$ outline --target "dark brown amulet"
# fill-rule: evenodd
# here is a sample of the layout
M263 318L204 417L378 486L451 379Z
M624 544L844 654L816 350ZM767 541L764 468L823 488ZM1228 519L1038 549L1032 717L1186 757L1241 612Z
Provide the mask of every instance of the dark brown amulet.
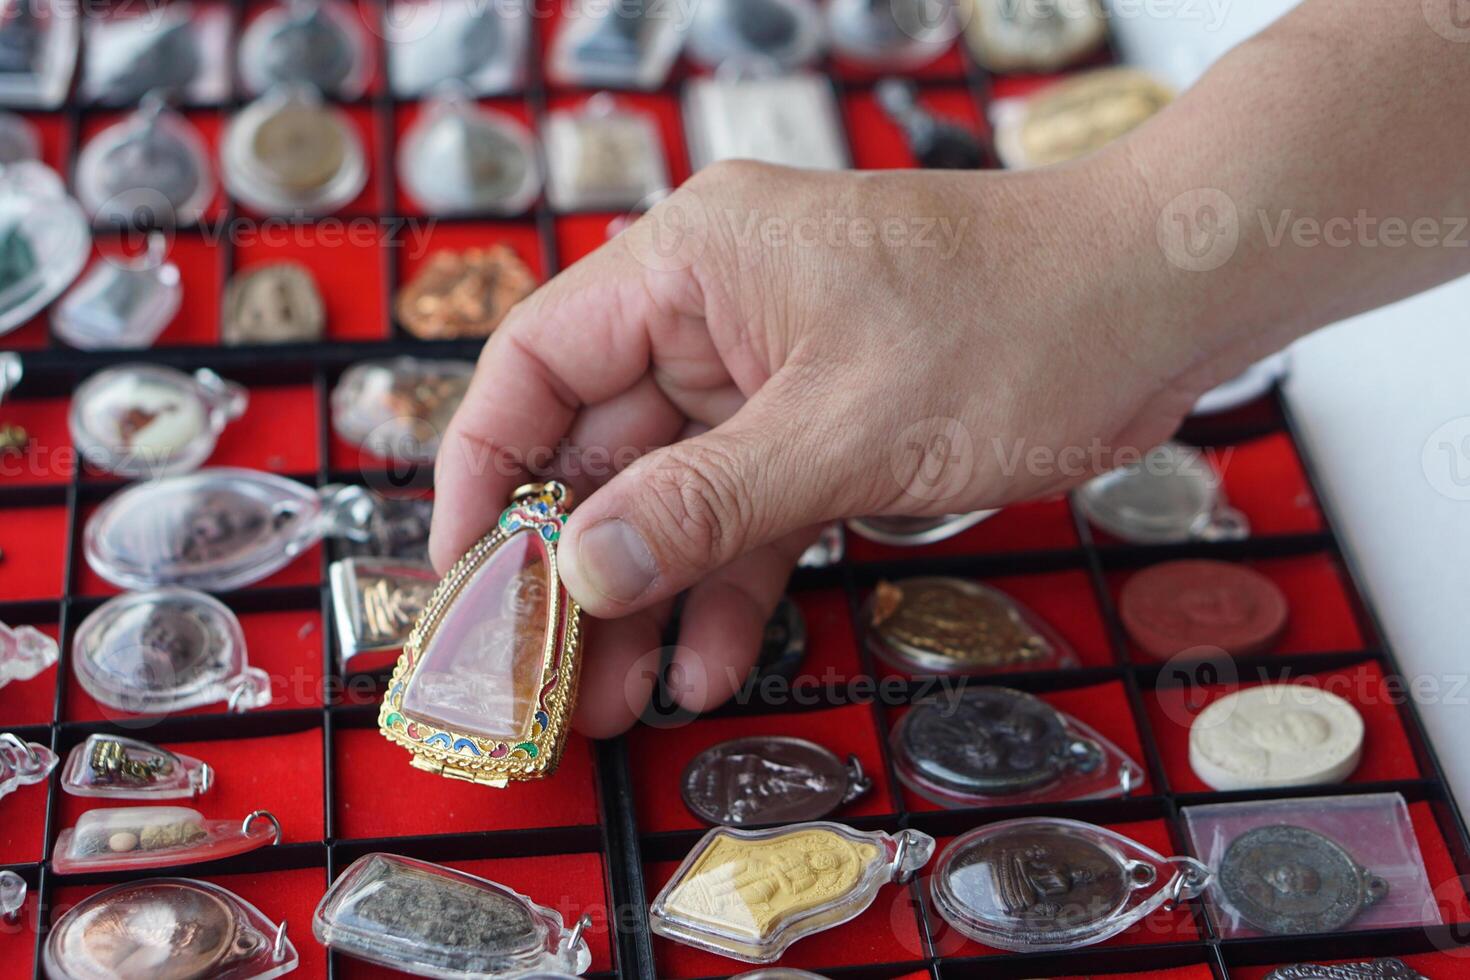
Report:
M1263 652L1272 646L1284 630L1288 615L1288 603L1279 588L1265 576L1241 565L1209 560L1183 560L1154 565L1133 575L1123 586L1119 598L1120 616L1131 639L1146 653L1161 660L1198 647L1216 647L1233 656L1244 656Z

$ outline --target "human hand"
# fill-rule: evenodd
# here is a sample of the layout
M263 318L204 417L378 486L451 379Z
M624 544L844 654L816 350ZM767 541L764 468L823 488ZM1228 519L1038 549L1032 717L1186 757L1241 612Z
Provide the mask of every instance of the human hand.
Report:
M1107 465L1114 450L1147 448L1167 437L1201 390L1249 362L1249 352L1219 359L1163 307L1140 311L1159 252L1129 257L1134 238L1097 198L1128 195L1127 175L1106 163L1039 175L814 173L740 162L708 168L591 257L574 265L512 311L487 344L471 387L439 450L432 555L443 571L491 527L509 492L532 471L568 482L581 500L559 544L563 578L573 596L591 616L577 725L597 737L629 727L652 689L651 665L675 595L689 588L675 662L681 704L697 712L721 703L742 683L796 560L825 521L860 515L935 515L975 510L1054 492ZM1037 450L1063 454L1071 446L1085 454L1041 466ZM1099 234L1120 244L1102 249Z

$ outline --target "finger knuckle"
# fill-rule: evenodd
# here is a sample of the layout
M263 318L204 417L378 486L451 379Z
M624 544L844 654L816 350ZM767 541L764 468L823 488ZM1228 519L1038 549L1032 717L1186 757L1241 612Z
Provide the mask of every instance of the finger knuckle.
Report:
M661 525L668 536L669 551L691 566L728 558L743 537L749 522L748 488L735 454L716 444L683 447L650 472L648 485L652 501L661 511Z

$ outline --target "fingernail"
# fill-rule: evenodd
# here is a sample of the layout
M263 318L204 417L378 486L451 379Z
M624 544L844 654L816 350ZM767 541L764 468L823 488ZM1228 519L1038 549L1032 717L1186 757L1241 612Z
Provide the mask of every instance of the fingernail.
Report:
M578 544L578 565L588 584L611 600L627 603L637 599L652 585L659 572L651 549L638 531L621 519L608 519L597 524L580 536Z

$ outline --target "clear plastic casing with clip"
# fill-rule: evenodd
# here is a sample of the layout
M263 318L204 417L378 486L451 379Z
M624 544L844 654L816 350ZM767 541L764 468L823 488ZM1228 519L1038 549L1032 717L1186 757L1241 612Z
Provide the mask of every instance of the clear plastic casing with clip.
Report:
M150 232L147 250L133 258L110 256L94 265L50 312L53 332L68 345L82 350L121 349L141 349L151 347L173 320L182 304L183 287L179 266L167 260L167 241L162 232Z
M662 85L678 56L688 25L685 17L669 16L670 7L661 7L656 0L625 0L612 4L589 0L579 0L553 42L547 67L548 74L558 85L655 89Z
M161 95L150 93L135 112L89 139L77 160L75 183L79 199L88 212L103 221L131 225L142 219L146 225L165 227L196 222L214 196L216 188L210 154L197 128L184 116L169 108Z
M1141 766L1093 729L1030 694L1006 688L970 686L955 694L917 703L901 719L891 734L896 772L906 786L930 801L948 808L1125 797L1144 780Z
M332 424L337 435L365 451L388 460L417 463L433 463L442 435L468 388L475 364L465 360L431 360L405 356L387 360L362 361L346 369L331 394Z
M585 916L568 930L561 915L502 885L446 867L389 854L375 852L358 859L337 878L316 909L312 928L318 940L336 952L413 974L432 978L483 980L526 976L551 971L580 975L589 967L591 958L584 934L591 921Z
M81 11L78 5L57 0L3 0L0 4L0 25L10 36L0 52L0 105L53 109L63 103L70 85L79 46Z
M369 491L357 486L328 485L318 489L274 474L239 468L213 468L131 486L110 497L89 517L84 534L84 552L92 570L119 587L137 589L179 585L218 593L250 585L285 567L301 553L328 536L365 540L374 505Z
M206 819L195 809L173 806L145 806L89 810L81 816L75 827L64 829L58 836L52 858L53 868L62 875L168 867L227 858L281 842L281 827L275 817L266 811L255 811L241 820Z
M917 547L946 540L962 533L998 512L994 509L968 513L933 517L874 516L849 519L846 523L849 530L861 537L876 543L900 547Z
M1372 793L1345 796L1258 800L1189 806L1182 813L1191 849L1215 874L1204 900L1217 934L1226 940L1267 936L1334 935L1356 932L1440 926L1443 893L1427 871L1407 802L1400 793Z
M446 82L460 82L476 95L509 94L524 83L530 14L523 3L483 3L478 0L394 0L386 11L387 58L393 93L406 99L422 95Z
M592 96L580 110L557 110L548 114L544 131L549 171L548 196L553 206L561 210L632 209L669 190L669 179L657 123L646 113L623 106L613 95L604 92Z
M58 762L58 757L47 747L38 743L27 743L12 733L0 733L0 799L20 787L44 781Z
M864 833L834 822L812 822L765 830L744 831L721 827L710 831L697 844L656 898L650 911L652 932L672 940L733 959L759 963L774 963L796 941L850 921L868 908L884 884L905 882L933 856L934 839L909 829L892 836L882 832Z
M973 940L1002 949L1025 952L1074 949L1106 940L1160 908L1171 908L1198 895L1210 881L1209 869L1192 858L1163 856L1109 829L1071 820L1051 818L1023 818L983 826L954 840L940 856L930 883L935 908L950 925Z
M1227 505L1219 473L1197 449L1169 441L1146 454L1139 462L1095 477L1076 491L1076 500L1085 515L1095 525L1121 539L1136 544L1168 544L1194 540L1207 541L1239 540L1249 536L1249 523L1243 514Z
M813 169L836 170L848 168L850 157L831 80L813 72L798 72L787 75L773 74L770 64L730 62L711 77L693 77L684 88L682 109L691 164L696 170L725 159L746 158L774 164Z
M426 106L400 142L397 167L405 189L430 214L490 214L510 217L528 211L542 190L541 168L533 135L523 123L510 114L477 104L461 84L447 83Z
M225 426L243 414L249 399L244 388L202 368L189 375L172 368L129 363L95 373L75 391L68 421L73 443L89 464L115 475L137 479L161 477L195 470L210 457Z
M96 733L72 748L63 769L61 780L62 789L73 796L152 800L196 797L208 792L213 783L213 770L208 764L189 756L172 752L146 742L116 735Z
M259 95L278 83L304 83L340 99L351 100L362 94L369 82L371 65L364 27L354 6L338 0L287 0L252 19L241 38L238 58L241 79L251 94Z
M86 897L59 918L51 929L44 950L45 973L52 980L206 980L268 980L294 970L299 962L295 948L286 937L286 922L276 925L253 906L226 889L208 882L182 878L154 878L119 884Z
M22 160L0 167L0 335L21 326L69 286L83 268L90 253L91 233L89 221L79 204L68 195L59 175L38 161Z
M812 63L826 47L827 31L821 11L813 0L703 0L693 9L685 51L689 58L706 68L717 69L732 61L760 59L785 72Z
M167 713L224 701L233 712L266 706L272 699L270 677L262 670L248 666L243 630L232 611L210 595L185 589L169 588L146 592L128 593L109 600L88 616L77 630L73 650L73 666L82 688L99 703L123 712L139 714Z
M32 679L57 662L59 653L58 645L55 640L31 626L10 627L0 621L0 688L13 681L26 681Z
M6 870L0 872L0 921L11 923L18 921L20 910L24 907L28 892L27 882L17 872Z

